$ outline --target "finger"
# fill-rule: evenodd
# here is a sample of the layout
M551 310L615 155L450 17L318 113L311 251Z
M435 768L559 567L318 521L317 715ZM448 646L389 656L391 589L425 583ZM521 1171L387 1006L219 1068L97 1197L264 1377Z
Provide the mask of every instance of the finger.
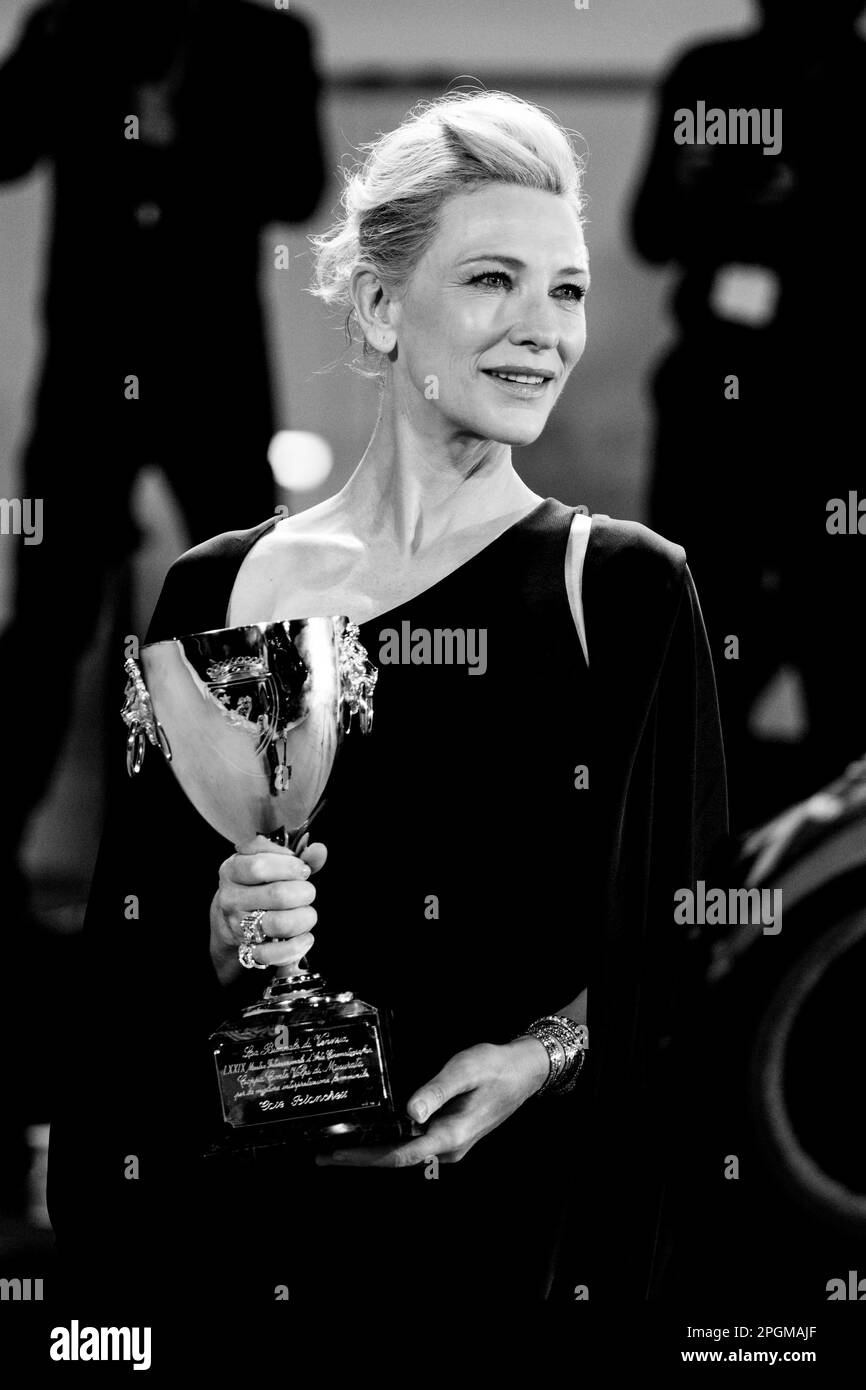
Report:
M419 1165L431 1158L449 1154L466 1142L465 1136L458 1134L454 1126L445 1122L437 1122L423 1135L398 1145L363 1146L346 1150L335 1150L330 1155L317 1155L316 1162L321 1166L399 1168Z
M459 1055L450 1060L438 1074L413 1093L407 1104L407 1113L418 1122L423 1123L451 1099L472 1089L476 1083L474 1073Z
M225 861L221 873L227 881L247 886L272 883L276 881L305 880L309 878L312 872L311 867L295 855L259 851L246 854L238 854Z
M413 1166L424 1162L433 1156L447 1161L455 1151L471 1143L475 1127L464 1117L460 1119L450 1117L433 1119L425 1133L406 1142L402 1147L399 1166Z
M277 945L284 944L292 941L301 934L312 931L317 923L317 916L316 909L311 907L300 907L292 910L291 917L294 924L294 929L275 938ZM263 935L270 940L272 933L268 928L269 924L267 916L260 925ZM235 939L239 945L243 939L241 928L236 928L233 933ZM264 946L266 942L255 943Z
M368 1166L402 1168L420 1165L432 1158L442 1158L450 1153L457 1147L453 1127L444 1123L431 1125L427 1133L394 1148L380 1159L373 1160Z
M285 855L294 855L295 851L262 834L258 834L250 840L242 844L235 845L235 853L245 855L254 854L262 851Z
M285 911L267 910L265 916L259 923L260 934L268 940L285 941L312 930L317 923L317 913L315 908L304 905ZM243 938L241 925L242 917L239 917L235 925L233 916L231 930L239 945Z
M308 865L312 873L318 872L326 862L328 855L327 847L322 842L315 842L306 846L301 853L299 849L300 856L303 862Z
M297 965L314 945L314 936L308 931L286 940L261 943L254 946L253 957L261 966L268 967L283 965Z
M244 914L263 909L268 912L286 912L309 906L315 901L317 891L313 884L305 881L289 880L263 884L253 888L239 887L227 890L225 900L240 919ZM272 935L264 922L262 926L265 935Z
M267 884L254 888L248 888L232 884L223 885L217 896L217 902L229 931L236 933L241 931L244 925L244 918L253 913L264 912L267 916L260 920L261 935L266 937L277 933L270 931L268 918L273 914L294 912L311 906L317 896L313 884L292 881Z
M367 1167L393 1168L403 1166L397 1159L402 1146L379 1146L359 1147L346 1150L337 1150L330 1154L317 1155L315 1161L318 1166Z

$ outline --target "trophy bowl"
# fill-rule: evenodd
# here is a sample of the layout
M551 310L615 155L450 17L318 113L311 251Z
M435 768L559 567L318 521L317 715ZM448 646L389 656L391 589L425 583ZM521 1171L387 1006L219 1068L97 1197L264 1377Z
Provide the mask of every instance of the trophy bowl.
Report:
M313 618L208 631L148 644L141 649L141 672L131 657L125 664L130 678L123 717L128 726L127 765L133 775L141 769L146 739L160 747L192 804L212 827L236 845L263 833L290 845L301 838L321 804L341 740L356 714L364 734L372 729L372 699L377 673L360 644L357 627L343 619Z

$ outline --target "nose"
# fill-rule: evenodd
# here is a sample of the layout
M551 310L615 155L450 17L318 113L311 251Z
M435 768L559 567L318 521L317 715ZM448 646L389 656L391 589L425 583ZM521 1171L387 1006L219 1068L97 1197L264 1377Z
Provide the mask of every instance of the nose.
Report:
M560 325L557 315L557 308L545 288L544 292L528 295L521 305L522 312L509 331L507 341L516 346L533 346L539 349L551 349L557 347L560 336Z

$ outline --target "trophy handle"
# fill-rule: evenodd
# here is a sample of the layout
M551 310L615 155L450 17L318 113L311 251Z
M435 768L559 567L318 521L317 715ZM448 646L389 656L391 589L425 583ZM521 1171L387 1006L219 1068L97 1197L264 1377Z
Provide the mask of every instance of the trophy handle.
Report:
M360 630L357 624L345 620L338 642L340 685L340 719L343 732L348 733L351 728L353 718L357 716L362 734L371 734L373 725L373 698L379 671L370 660L360 638Z
M129 733L127 740L127 754L126 758L128 775L135 776L140 772L143 762L146 744L144 732L141 727L137 727Z
M135 776L141 771L146 747L146 739L159 748L168 763L172 761L170 744L163 728L155 716L151 700L137 662L129 657L124 664L127 675L124 706L120 715L130 731L127 740L127 771L130 776Z

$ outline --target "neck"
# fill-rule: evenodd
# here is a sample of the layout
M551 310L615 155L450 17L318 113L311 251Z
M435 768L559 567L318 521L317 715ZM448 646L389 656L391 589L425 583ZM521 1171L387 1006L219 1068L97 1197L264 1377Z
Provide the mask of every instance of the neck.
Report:
M454 532L478 530L508 522L529 511L542 500L520 478L512 466L510 445L456 434L446 440L425 434L391 408L387 394L383 398L374 434L358 466L334 501L351 516L360 534L395 548L402 555L411 556Z

